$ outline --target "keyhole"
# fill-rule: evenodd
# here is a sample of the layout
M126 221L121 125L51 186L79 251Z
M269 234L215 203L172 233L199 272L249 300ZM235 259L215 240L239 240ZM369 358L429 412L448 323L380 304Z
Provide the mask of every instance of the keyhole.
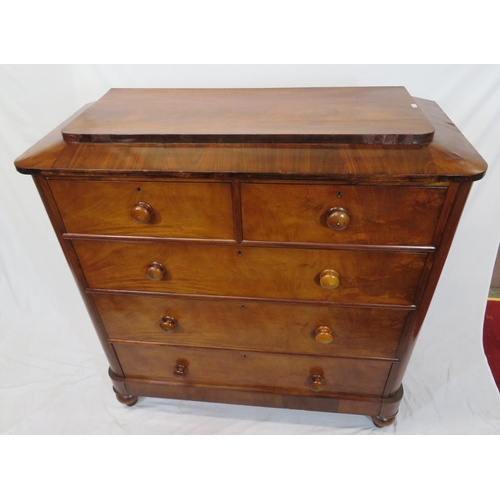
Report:
M139 187L137 187L137 191L136 189L137 193L141 193L141 188Z
M337 198L341 198L342 197L342 193L343 192L339 191L337 193Z

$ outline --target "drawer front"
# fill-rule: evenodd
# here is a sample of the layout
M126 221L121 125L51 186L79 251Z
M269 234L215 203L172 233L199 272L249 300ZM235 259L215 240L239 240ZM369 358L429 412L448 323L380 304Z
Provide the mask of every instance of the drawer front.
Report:
M306 242L346 244L399 245L426 246L432 245L434 232L447 190L446 188L380 187L362 186L334 186L279 184L250 184L243 184L241 188L243 227L244 239L261 241Z
M95 294L94 298L109 336L113 340L207 347L215 347L332 356L355 356L393 358L407 317L408 312L387 309L277 304L264 302L225 300L209 300L136 296L105 295Z
M419 253L295 249L167 244L148 244L73 240L73 242L89 286L93 288L193 294L327 301L335 301L347 303L373 303L411 305L413 300L426 255ZM336 289L325 289L320 284L320 274L326 270L337 271L339 284ZM154 278L159 280L148 279L146 272Z
M126 378L161 380L189 385L207 385L211 386L277 390L301 394L318 394L312 387L321 389L320 394L337 393L351 393L381 396L392 363L388 361L347 359L310 356L286 355L240 351L179 347L162 347L138 345L114 344L115 348ZM319 376L323 387L318 387L319 383L311 385L313 376Z
M234 239L231 190L230 183L156 182L146 181L126 182L83 181L51 180L50 186L65 224L66 231L72 233L187 238Z

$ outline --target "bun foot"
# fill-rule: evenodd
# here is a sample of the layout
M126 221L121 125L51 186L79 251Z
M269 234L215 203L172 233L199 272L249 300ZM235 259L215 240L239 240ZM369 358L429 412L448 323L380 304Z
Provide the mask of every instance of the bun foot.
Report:
M381 428L386 427L394 423L395 419L396 419L396 415L392 415L394 416L388 417L373 416L371 417L373 422L376 427Z
M117 392L115 388L113 388L114 391L117 399L120 403L124 404L130 407L135 405L136 404L138 400L138 396L128 395L124 395Z

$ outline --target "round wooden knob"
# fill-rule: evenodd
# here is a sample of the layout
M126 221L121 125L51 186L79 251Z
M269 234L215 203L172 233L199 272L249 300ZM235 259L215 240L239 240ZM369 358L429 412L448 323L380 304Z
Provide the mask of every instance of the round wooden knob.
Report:
M327 213L326 222L329 227L334 230L339 231L343 230L347 228L350 222L350 218L347 212L344 208L339 207L335 207L330 209Z
M321 272L320 277L320 284L322 288L329 289L335 289L340 285L339 273L334 270L328 269Z
M319 392L324 390L324 378L320 375L312 375L309 380L309 385L312 390L316 392Z
M325 344L331 343L333 339L332 331L329 327L325 326L321 326L316 329L315 334L315 339L318 343Z
M164 331L168 333L172 333L175 330L177 321L174 318L169 316L164 316L166 317L163 317L160 323L160 328Z
M150 222L153 215L153 208L148 203L144 202L139 202L131 209L131 216L134 221L138 223L143 224Z
M166 271L164 267L161 263L153 262L148 267L146 271L146 275L149 279L153 281L157 281L162 280L164 276Z
M174 367L173 375L175 379L182 379L186 378L188 369L187 368L187 367L181 364L179 364Z

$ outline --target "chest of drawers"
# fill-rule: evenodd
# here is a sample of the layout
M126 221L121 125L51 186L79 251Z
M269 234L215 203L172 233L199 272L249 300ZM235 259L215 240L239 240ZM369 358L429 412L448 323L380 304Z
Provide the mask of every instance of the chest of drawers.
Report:
M377 427L393 423L402 397L402 378L436 286L472 183L483 176L487 165L435 103L410 97L404 88L375 88L214 90L114 89L94 104L85 107L15 161L19 172L32 174L111 366L109 372L118 401L131 406L145 396L371 415Z

